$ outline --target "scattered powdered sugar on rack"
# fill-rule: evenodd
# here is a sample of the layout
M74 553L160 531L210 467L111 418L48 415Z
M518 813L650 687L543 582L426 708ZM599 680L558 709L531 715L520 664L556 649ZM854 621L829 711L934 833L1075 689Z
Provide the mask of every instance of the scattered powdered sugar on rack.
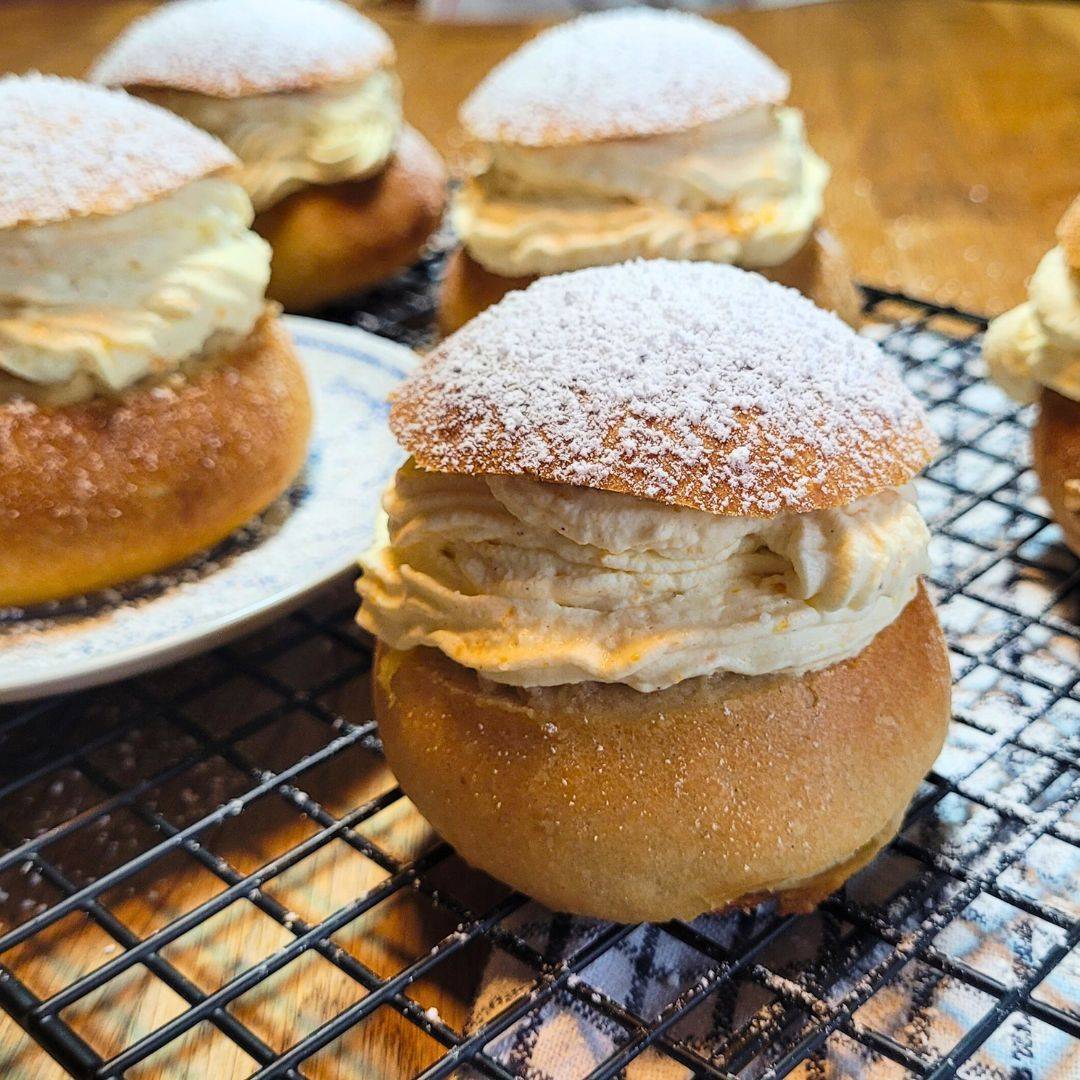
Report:
M311 88L325 83L358 78L394 61L392 42L380 27L337 0L177 0L134 22L97 61L89 76L95 81L109 85L169 87L222 97Z
M189 182L236 163L236 159L222 143L181 118L121 92L109 91L67 79L32 74L0 80L0 229L26 223L40 224L84 215L120 213L173 191Z
M462 124L478 139L530 145L549 145L674 132L730 116L754 106L784 101L789 91L788 75L735 31L683 12L633 9L589 15L543 33L494 68L466 101L461 111Z
M423 467L450 472L504 473L622 492L713 512L759 516L838 505L907 481L925 465L937 445L922 410L878 347L800 295L746 271L720 265L654 260L551 276L505 298L434 350L420 371L396 394L390 420L398 439Z

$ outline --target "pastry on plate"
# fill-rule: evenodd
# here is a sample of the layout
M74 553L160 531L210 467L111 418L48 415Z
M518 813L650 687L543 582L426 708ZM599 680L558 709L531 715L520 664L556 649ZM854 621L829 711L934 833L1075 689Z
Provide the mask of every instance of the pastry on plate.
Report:
M168 566L211 546L268 506L288 487L304 462L311 420L308 386L288 335L265 299L271 250L250 228L252 209L247 193L229 176L237 160L220 142L178 117L128 95L58 78L30 76L0 79L0 383L0 606L23 606L100 589Z
M983 350L992 377L1018 401L1039 403L1033 431L1033 461L1042 489L1070 548L1080 556L1080 197L1076 197L1057 227L1057 244L1043 257L1030 280L1028 300L993 320L986 333Z
M854 323L861 306L842 249L822 225L823 194L830 170L807 144L801 112L787 104L789 77L739 34L695 15L640 8L585 16L542 33L496 67L463 104L459 119L474 150L469 175L453 198L451 218L462 244L449 261L441 297L441 325L449 333L510 290L522 288L538 276L632 259L663 257L737 264L795 288Z
M135 21L97 61L90 76L99 83L127 89L177 113L223 140L241 160L240 178L256 207L255 229L271 243L274 253L269 295L290 310L311 310L368 288L414 263L441 219L445 198L445 170L439 156L417 131L402 123L401 84L395 72L393 43L377 25L336 0L176 0Z
M950 677L943 635L922 582L929 538L910 484L936 448L923 413L876 346L793 291L728 265L654 260L547 277L504 298L438 347L392 399L391 426L409 457L387 493L385 535L363 561L359 623L378 638L373 680L376 712L388 760L411 799L466 860L556 909L624 921L682 918L775 895L789 911L811 907L869 859L896 832L908 801L942 744L949 716Z

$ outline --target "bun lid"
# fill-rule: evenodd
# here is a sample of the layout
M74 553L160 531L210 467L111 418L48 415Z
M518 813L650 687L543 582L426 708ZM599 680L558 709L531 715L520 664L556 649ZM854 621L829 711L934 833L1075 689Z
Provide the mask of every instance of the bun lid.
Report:
M907 483L930 459L938 445L923 411L878 347L797 293L751 272L716 264L652 260L547 277L509 295L442 343L393 397L390 424L398 440L423 468L452 473L521 475L544 481L608 490L714 513L760 517L830 508Z
M170 193L192 181L237 164L235 156L215 138L173 114L131 96L63 78L32 74L0 78L0 228L52 222L93 214L117 214Z
M89 74L93 81L112 86L171 88L219 97L231 97L315 88L329 83L358 79L395 60L392 42L380 27L340 0L173 0L132 23L99 58Z
M459 118L469 134L479 140L533 146L552 146L676 132L733 115L754 106L782 102L789 93L789 76L738 33L692 14L643 8L633 8L584 16L541 33L494 68L463 104Z
M1080 271L1080 196L1077 196L1066 211L1057 227L1056 234L1058 241L1065 253L1068 264L1073 268Z

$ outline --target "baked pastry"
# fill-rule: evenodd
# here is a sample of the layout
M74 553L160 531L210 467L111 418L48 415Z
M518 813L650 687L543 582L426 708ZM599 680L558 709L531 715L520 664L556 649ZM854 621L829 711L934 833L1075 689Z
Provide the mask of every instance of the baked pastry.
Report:
M393 399L390 425L411 457L386 495L386 535L362 561L360 624L377 636L374 701L387 758L409 797L466 860L557 909L624 921L683 918L772 895L788 910L808 909L871 857L894 834L909 798L942 744L949 716L949 670L943 636L921 582L929 539L909 484L936 447L921 410L874 345L791 290L730 266L655 260L551 276L511 294L440 345Z
M854 324L862 307L841 248L820 223L828 168L806 143L801 112L784 104L789 90L788 75L737 33L691 14L640 8L585 16L542 33L495 68L463 104L459 118L475 151L470 174L453 198L451 218L462 243L448 264L441 297L441 325L449 333L495 300L542 275L619 262L635 257L703 260L747 266L796 289Z
M0 379L0 606L23 606L103 588L167 566L210 546L266 507L285 490L303 464L311 419L308 388L287 334L264 299L270 256L268 244L249 230L253 210L245 191L227 176L236 159L221 143L176 116L124 94L56 78L29 76L0 81Z
M1066 212L1057 229L1058 244L1043 257L1030 280L1028 300L992 321L985 336L983 352L993 378L1009 393L1021 402L1039 402L1033 430L1034 465L1043 491L1070 548L1080 556L1080 196Z
M256 208L254 228L270 242L274 253L269 295L290 310L311 310L365 289L414 263L441 219L445 200L445 167L423 136L402 122L400 81L394 71L394 47L382 29L339 0L175 0L133 23L98 60L91 73L93 81L125 88L175 112L222 139L241 160L240 178Z

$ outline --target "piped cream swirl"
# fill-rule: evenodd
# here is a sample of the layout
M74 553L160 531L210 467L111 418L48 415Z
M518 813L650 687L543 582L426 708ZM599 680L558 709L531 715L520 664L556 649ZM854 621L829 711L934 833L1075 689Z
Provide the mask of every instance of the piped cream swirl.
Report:
M487 145L477 174L466 183L453 204L453 223L471 255L488 270L506 276L555 273L639 257L707 260L756 267L778 266L802 248L821 213L829 167L807 146L801 113L794 109L760 106L719 121L667 135L552 147Z
M212 345L246 337L263 311L270 260L269 246L249 229L253 215L250 199L235 182L210 177L188 184L169 196L117 215L87 217L38 226L24 226L0 231L0 395L26 391L28 396L61 403L105 391L118 392L150 374L162 374L201 354Z
M410 463L401 469L384 499L388 532L362 561L360 624L396 649L431 646L494 681L523 687L588 681L619 682L647 692L717 670L745 674L798 673L830 665L860 652L908 604L927 565L928 532L909 489L883 492L838 509L764 519L721 516L620 494L506 477L472 477L422 471Z
M395 72L381 68L358 83L338 84L311 90L223 98L176 90L146 90L144 96L217 136L241 159L238 179L248 192L257 211L262 211L307 185L364 179L382 170L393 153L402 127L401 84Z
M1045 386L1073 400L1080 401L1080 268L1071 266L1063 248L1059 246L1050 250L1040 262L1030 282L1028 300L993 320L987 332L984 344L984 356L995 380L1011 395L1021 401L1034 401L1038 396L1040 387Z

